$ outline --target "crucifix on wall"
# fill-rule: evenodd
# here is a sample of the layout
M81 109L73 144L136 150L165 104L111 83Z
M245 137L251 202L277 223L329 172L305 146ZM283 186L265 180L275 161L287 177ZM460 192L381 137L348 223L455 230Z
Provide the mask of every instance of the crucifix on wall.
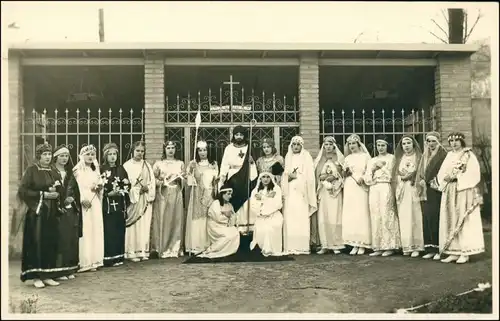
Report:
M231 74L230 77L229 81L223 82L223 84L228 85L229 85L230 93L230 101L229 103L231 112L233 109L233 85L241 84L239 82L235 82L233 81L233 77Z

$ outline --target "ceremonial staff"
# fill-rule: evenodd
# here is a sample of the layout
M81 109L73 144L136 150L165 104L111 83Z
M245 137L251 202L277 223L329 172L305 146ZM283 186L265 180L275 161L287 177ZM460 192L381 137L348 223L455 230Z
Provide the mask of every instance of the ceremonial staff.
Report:
M198 136L198 131L201 124L201 118L200 105L195 119L195 137L193 155L193 160L197 159L196 158L196 152Z
M250 230L250 210L251 206L250 205L251 199L250 195L251 191L250 192L251 184L251 165L253 164L249 164L247 182L248 182L247 189L248 202L247 207L247 235L249 234ZM250 122L249 142L248 149L248 158L249 160L252 156L251 152L252 146L252 134L253 128L257 123L256 119L252 118ZM253 163L256 167L255 161L252 157Z

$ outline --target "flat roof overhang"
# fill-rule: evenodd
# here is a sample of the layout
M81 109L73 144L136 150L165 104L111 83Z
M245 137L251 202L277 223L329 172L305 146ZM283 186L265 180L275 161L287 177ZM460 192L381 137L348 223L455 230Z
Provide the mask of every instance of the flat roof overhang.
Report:
M126 43L114 43L110 42L98 43L89 42L83 43L16 43L9 45L9 56L20 56L25 58L143 58L148 53L155 53L167 58L298 58L304 54L326 59L433 59L439 56L470 56L479 49L479 45L467 44L391 44L349 43L345 44L339 43L228 43L206 42L186 42L176 43L172 42L140 43L136 42Z

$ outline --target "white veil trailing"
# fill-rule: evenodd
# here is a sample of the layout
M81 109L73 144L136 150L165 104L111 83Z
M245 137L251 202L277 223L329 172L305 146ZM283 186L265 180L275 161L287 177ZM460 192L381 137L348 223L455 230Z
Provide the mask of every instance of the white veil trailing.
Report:
M371 156L365 145L361 140L358 134L353 134L348 137L344 146L344 157L346 157L350 154L351 154L349 147L349 143L352 142L357 142L360 146L361 151Z
M314 161L314 166L315 170L316 170L321 161L325 156L325 151L324 146L325 142L330 142L333 144L334 148L334 152L337 156L337 160L335 160L341 164L344 162L344 156L341 151L337 146L335 138L332 136L328 136L323 139L323 143L317 156L315 160Z

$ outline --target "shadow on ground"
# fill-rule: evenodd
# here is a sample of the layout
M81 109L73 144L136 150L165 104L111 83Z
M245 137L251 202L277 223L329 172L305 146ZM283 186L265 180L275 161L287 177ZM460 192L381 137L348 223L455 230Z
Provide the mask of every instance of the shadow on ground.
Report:
M57 287L47 287L43 289L34 289L29 283L24 284L19 281L20 262L11 262L9 270L10 296L14 302L34 293L38 294L37 313L77 312L108 313L333 313L385 313L397 308L407 308L418 302L437 299L449 293L458 293L476 287L478 283L491 282L492 274L491 245L491 233L486 236L487 253L472 258L469 264L447 264L415 258L396 256L386 258L378 257L338 255L321 255L297 256L294 261L280 262L199 264L180 264L186 258L157 260L138 263L128 263L123 266L80 274L72 281L67 281Z

